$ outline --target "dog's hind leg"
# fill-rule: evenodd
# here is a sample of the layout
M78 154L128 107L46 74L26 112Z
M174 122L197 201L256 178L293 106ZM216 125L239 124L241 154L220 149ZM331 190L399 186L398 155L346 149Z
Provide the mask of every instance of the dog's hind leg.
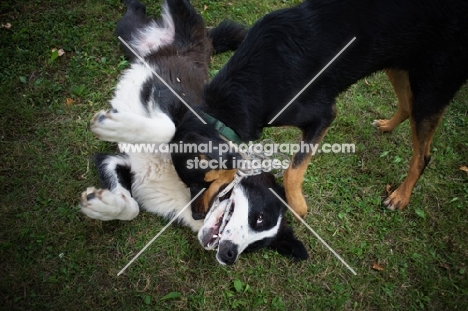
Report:
M138 203L132 198L131 191L132 175L130 169L130 165L128 156L124 154L120 155L107 155L97 154L94 159L96 164L101 182L102 189L97 189L91 186L81 194L81 203L80 207L82 212L91 218L105 221L117 219L122 220L130 220L136 217L139 213L139 208Z
M171 44L174 39L175 34L174 23L171 15L168 10L167 3L163 3L161 19L157 21L146 16L146 7L137 0L125 0L127 11L117 25L116 34L119 37L133 49L139 56L143 57L152 52L156 51L162 46ZM126 45L122 44L122 47L127 57L133 60L137 57Z
M468 62L463 63L456 58L446 57L447 63L456 59L457 63L440 64L436 68L434 65L434 59L428 58L426 61L422 60L419 66L414 70L409 72L409 78L413 95L413 101L412 110L410 116L410 121L412 133L412 143L413 155L410 164L408 175L399 187L384 200L383 205L392 210L405 208L409 202L412 190L430 160L430 148L436 129L440 122L446 108L456 92L467 78L468 66ZM437 60L444 59L440 54L434 54ZM427 68L430 68L429 73Z
M410 117L410 120L412 132L412 143L413 155L410 164L409 173L401 185L384 200L383 205L391 210L402 209L408 205L413 188L430 160L430 146L437 127L442 117L444 110L443 110L438 113L430 116L428 116L421 120L417 120L413 117Z
M408 118L411 112L412 103L413 97L410 85L407 71L390 69L386 71L387 76L393 87L398 99L398 106L397 111L394 115L390 120L374 120L372 124L374 126L381 132L391 132L395 127Z
M197 13L188 0L166 0L165 4L169 11L174 24L175 33L174 44L179 49L197 44L197 45L203 42L202 40L206 37L206 33L205 24L202 17Z

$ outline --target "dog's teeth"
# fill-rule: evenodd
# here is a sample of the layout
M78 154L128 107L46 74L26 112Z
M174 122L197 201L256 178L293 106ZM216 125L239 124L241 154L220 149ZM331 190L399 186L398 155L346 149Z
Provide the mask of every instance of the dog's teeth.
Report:
M215 234L214 236L213 234L213 238L217 238L219 236Z

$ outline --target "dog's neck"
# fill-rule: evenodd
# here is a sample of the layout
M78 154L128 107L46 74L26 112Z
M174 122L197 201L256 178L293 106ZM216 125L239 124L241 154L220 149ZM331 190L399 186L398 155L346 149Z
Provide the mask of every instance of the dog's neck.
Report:
M216 78L205 88L205 100L204 105L201 109L206 113L223 123L230 128L239 136L241 140L246 142L258 139L261 133L263 122L262 117L263 113L258 105L259 99L254 97L255 93L250 97L246 94L252 94L249 87L239 86L244 89L226 89L224 85L237 85L224 81L217 81Z
M213 126L216 130L221 136L223 138L236 144L241 144L242 140L238 134L235 131L219 120L210 115L205 112L201 111L199 111L199 113L204 120L204 121Z

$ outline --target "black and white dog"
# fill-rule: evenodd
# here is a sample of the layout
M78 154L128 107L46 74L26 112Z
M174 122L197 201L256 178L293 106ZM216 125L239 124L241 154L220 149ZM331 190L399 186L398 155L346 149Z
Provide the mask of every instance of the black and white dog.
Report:
M208 65L211 54L237 48L247 33L245 28L235 23L226 21L210 31L206 30L203 20L187 0L166 0L163 6L161 20L150 19L145 14L145 6L136 0L126 0L127 12L117 25L117 33L130 47L124 46L125 53L132 62L119 79L111 104L112 110L97 112L91 123L91 129L101 140L130 144L154 144L156 150L164 144L173 144L209 141L214 146L225 143L213 125L204 125L165 84L156 77L155 72L191 106L197 110L197 104L203 102L203 88L208 79ZM129 220L137 217L140 208L167 218L172 218L186 206L199 189L207 189L194 204L202 205L200 209L206 211L213 203L218 195L232 180L236 170L190 169L187 165L187 159L218 158L216 153L197 153L131 152L113 155L95 155L95 161L101 181L101 189L90 187L81 195L81 211L89 217L102 220ZM284 189L277 184L272 174L264 173L245 178L229 193L229 200L223 198L205 222L201 219L195 220L188 208L176 219L179 223L199 232L198 237L203 247L208 248L216 241L218 246L217 259L220 264L233 264L241 253L264 247L269 247L296 260L306 259L308 255L302 243L296 239L284 220L285 207L267 189L271 188L284 197ZM220 228L227 207L230 219L221 233ZM220 157L231 158L239 155L226 151ZM140 55L144 61L134 55L133 51Z

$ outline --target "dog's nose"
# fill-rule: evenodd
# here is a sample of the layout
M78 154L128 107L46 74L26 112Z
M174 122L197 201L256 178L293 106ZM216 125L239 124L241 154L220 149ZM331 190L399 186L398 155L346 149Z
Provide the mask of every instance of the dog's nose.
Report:
M218 255L218 260L227 265L233 265L236 260L238 256L238 246L230 241L222 241L219 246Z
M195 220L199 220L204 219L206 215L205 213L201 213L192 211L192 218Z

